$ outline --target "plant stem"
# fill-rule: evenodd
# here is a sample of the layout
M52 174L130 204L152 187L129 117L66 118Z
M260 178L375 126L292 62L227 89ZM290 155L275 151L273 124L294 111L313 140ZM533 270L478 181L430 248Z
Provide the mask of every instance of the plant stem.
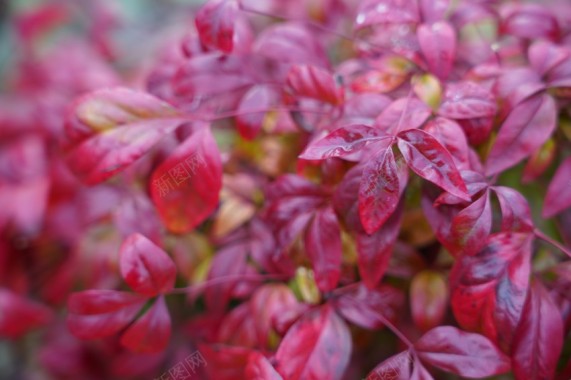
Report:
M223 284L228 282L247 281L279 280L288 278L290 276L284 275L279 275L273 274L263 275L257 274L255 275L232 275L220 277L205 281L205 282L187 287L183 288L175 288L165 294L169 295L174 294L187 294L195 296L202 291L209 287Z
M534 229L534 233L536 237L550 244L555 247L568 256L571 257L571 251L567 248L557 241L548 236L538 229Z

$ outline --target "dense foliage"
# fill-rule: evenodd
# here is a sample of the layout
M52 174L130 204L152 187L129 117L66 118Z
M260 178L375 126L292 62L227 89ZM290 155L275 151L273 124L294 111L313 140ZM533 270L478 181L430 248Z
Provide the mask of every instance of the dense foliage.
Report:
M563 0L537 3L491 0L209 0L199 6L154 4L166 21L142 37L124 39L118 2L64 1L43 2L32 8L1 10L19 47L2 73L0 111L0 336L10 340L0 344L0 372L13 379L166 379L349 380L490 378L524 380L571 379L571 261L571 39L571 3ZM166 19L168 12L180 12L181 17Z

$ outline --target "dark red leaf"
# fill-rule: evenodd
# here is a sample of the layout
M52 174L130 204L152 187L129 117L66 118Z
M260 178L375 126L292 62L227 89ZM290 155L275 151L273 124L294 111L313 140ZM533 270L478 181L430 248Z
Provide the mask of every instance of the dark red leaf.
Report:
M462 331L452 326L440 326L431 330L421 337L414 345L420 359L425 362L463 377L474 378L487 377L504 373L510 371L510 360L489 340L481 335Z
M555 101L552 97L546 94L537 94L522 102L513 109L502 125L492 148L488 156L486 163L486 175L493 175L513 166L532 154L537 149L543 145L551 135L556 126L557 113Z
M151 193L153 201L165 226L174 233L184 233L190 231L205 220L217 208L222 182L222 169L220 153L208 126L200 124L194 131L158 168L153 171L151 178Z
M154 353L164 351L169 343L171 332L171 322L169 313L163 296L159 296L151 308L129 327L121 337L121 344L130 350L139 353Z
M531 285L520 323L516 331L512 348L513 371L516 380L531 379L549 379L553 378L562 349L565 333L560 311L543 285L538 281L534 281Z
M233 380L244 379L246 366L247 367L250 355L256 351L249 348L229 346L217 344L215 345L199 345L199 351L204 357L204 361L199 364L204 368L208 375L201 378L221 380Z
M400 231L403 212L402 204L401 207L397 207L379 229L370 234L361 231L357 233L356 239L357 245L357 255L359 273L363 281L369 288L373 289L381 280L387 269L393 252L393 248Z
M342 87L338 86L334 79L333 74L324 69L309 65L293 65L288 74L286 82L287 90L295 96L311 98L335 105L340 105L344 99L344 95Z
M497 109L495 98L490 91L474 82L468 81L461 81L447 84L443 100L437 114L452 119L469 119L485 117L494 117Z
M451 229L453 237L459 253L467 255L473 255L479 252L485 246L492 227L492 213L489 192L486 191L471 204L458 213L452 221Z
M0 337L5 337L13 339L19 338L24 334L33 329L40 327L49 323L53 316L53 314L50 309L43 305L25 297L16 294L8 289L0 288Z
M370 144L376 142L383 140L388 141L388 136L382 131L377 128L361 125L351 125L338 128L324 137L316 140L310 143L299 157L303 159L314 160L318 160L333 157L342 157L350 155L360 151Z
M249 357L247 366L245 370L245 380L283 380L282 376L278 373L265 356L258 352L252 352Z
M431 24L421 24L417 29L417 35L420 47L426 61L429 71L442 80L447 79L452 69L456 53L456 33L453 27L447 21L438 21Z
M195 24L202 43L207 46L213 48L218 49L226 53L232 52L234 45L234 39L235 27L238 11L238 2L235 0L209 0L197 13L195 19Z
M435 138L428 133L421 130L407 130L399 133L398 138L398 146L409 167L419 176L433 183L454 195L465 200L469 201L470 197L467 191L466 186L450 154Z
M528 233L514 233L504 232L491 235L485 248L474 256L462 256L454 265L450 276L451 300L452 309L459 324L465 329L481 332L505 350L509 349L516 328L522 313L529 283L531 246L532 238Z
M496 186L492 188L495 191L498 198L502 214L502 221L501 228L503 231L526 232L532 231L534 227L528 202L520 193L513 189L502 186Z
M405 298L403 292L389 285L381 285L371 289L361 283L335 290L335 296L332 302L338 313L350 322L367 329L376 329L381 328L384 324L384 319L393 322L397 320L399 311L403 305Z
M359 213L362 224L366 232L370 234L376 231L386 222L396 209L407 182L408 180L408 170L401 160L396 161L391 145L379 153L376 153L372 160L367 163L363 171L359 191Z
M339 280L341 272L342 247L341 240L341 233L338 221L332 207L326 207L316 211L315 215L309 226L305 236L305 247L315 275L315 279L318 287L322 292L327 292L333 290L336 286Z
M571 206L571 186L569 186L569 180L571 177L571 157L567 157L558 167L548 187L543 208L542 215L545 219L551 217L561 212Z
M330 306L326 305L308 312L290 328L280 345L275 356L277 371L285 378L289 380L319 380L324 379L341 380L349 362L352 346L351 334L346 324L335 312Z
M68 157L68 163L73 172L88 184L95 184L103 181L119 172L148 152L166 134L174 130L185 121L181 113L170 105L148 94L121 88L97 90L80 98L74 104L71 115L67 124L68 137L74 141L83 141L73 149Z
M121 274L127 284L135 291L146 296L151 297L167 292L173 288L176 275L176 268L172 260L163 249L157 246L143 235L137 233L130 236L126 239L121 247L120 254L120 266Z
M115 334L125 327L133 320L148 298L140 295L124 292L109 290L88 290L72 294L68 301L68 309L67 326L72 333L79 338L84 339L95 339Z

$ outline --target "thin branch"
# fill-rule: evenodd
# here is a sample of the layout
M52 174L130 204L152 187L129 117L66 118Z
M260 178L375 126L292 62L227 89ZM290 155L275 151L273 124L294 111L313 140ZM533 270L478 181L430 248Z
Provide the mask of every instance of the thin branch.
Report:
M542 232L542 231L538 229L534 229L534 233L536 237L550 244L555 247L568 256L571 257L571 251L563 245Z
M186 294L190 295L195 296L207 288L223 284L230 282L247 281L254 281L277 280L287 279L290 276L284 275L277 275L273 274L265 275L255 274L257 275L232 275L220 277L205 281L205 282L187 287L183 288L175 288L165 294L171 295L174 294Z

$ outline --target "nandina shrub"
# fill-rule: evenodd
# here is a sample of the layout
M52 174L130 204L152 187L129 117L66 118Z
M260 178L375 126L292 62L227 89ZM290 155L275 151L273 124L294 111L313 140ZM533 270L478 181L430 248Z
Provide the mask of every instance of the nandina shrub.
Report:
M134 37L122 44L114 32L127 30L111 2L52 2L13 16L11 22L20 50L11 70L6 72L0 112L0 335L10 340L0 346L6 357L0 369L8 378L99 379L401 379L570 379L571 340L566 339L571 325L571 231L566 223L571 220L571 4L563 1L528 3L487 0L300 0L296 1L208 0L172 33L159 34L160 55L136 47L148 40Z

